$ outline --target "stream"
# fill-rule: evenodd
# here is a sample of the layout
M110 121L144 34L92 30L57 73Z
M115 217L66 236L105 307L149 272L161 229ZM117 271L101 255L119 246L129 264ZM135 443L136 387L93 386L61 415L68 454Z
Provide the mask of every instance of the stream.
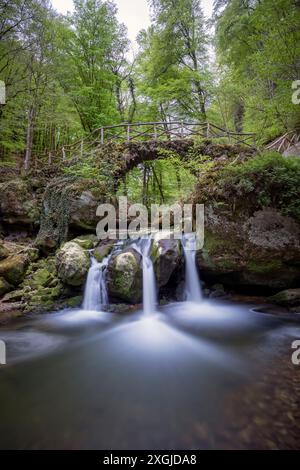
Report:
M293 338L300 338L300 324L287 322L273 315L258 313L254 304L244 304L225 301L199 299L198 285L194 297L188 282L188 300L157 307L153 298L144 295L144 310L128 315L121 315L105 312L97 308L106 298L104 286L106 259L101 267L92 261L82 309L71 309L18 320L12 325L0 328L0 337L7 344L7 365L0 368L0 448L7 449L172 449L256 448L288 446L293 447L294 441L283 435L277 441L268 434L268 418L274 424L277 418L267 409L271 399L260 386L266 379L272 390L281 390L280 370L290 367L290 346ZM143 242L140 246L143 255L144 279L152 292L153 272L147 256L148 247ZM276 407L279 423L286 405ZM272 375L271 384L268 375L278 363L280 372ZM96 288L90 288L96 281ZM257 417L264 422L259 424Z

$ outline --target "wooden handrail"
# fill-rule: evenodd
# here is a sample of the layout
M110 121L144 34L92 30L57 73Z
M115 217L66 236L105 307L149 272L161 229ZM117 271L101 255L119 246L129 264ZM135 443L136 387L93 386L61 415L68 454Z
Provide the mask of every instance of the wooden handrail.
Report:
M149 138L157 141L166 138L170 140L180 140L197 136L209 139L228 138L231 142L231 138L237 143L242 143L251 147L255 147L255 133L240 133L224 129L214 123L204 122L171 121L167 122L163 121L151 122L143 122L131 123L125 122L112 125L108 125L95 129L88 135L70 144L63 145L51 154L53 156L59 154L64 162L68 151L77 151L80 156L87 150L86 145L89 149L94 145L101 145L113 140L120 140L126 142L131 142L143 138ZM113 131L117 129L122 129L116 134L108 132ZM245 141L252 139L254 146ZM145 129L145 126L152 129ZM90 139L94 136L94 140Z

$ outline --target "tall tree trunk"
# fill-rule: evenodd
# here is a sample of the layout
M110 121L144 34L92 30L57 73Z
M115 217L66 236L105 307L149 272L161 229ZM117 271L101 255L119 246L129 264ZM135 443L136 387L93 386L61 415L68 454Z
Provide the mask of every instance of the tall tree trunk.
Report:
M133 79L130 77L128 81L129 91L131 96L132 102L130 106L129 111L128 122L131 123L133 122L134 117L136 110L137 105L136 102L135 91L135 87Z
M33 139L34 124L35 114L35 109L34 105L31 105L29 110L28 117L27 126L26 145L26 149L24 163L24 168L26 172L29 170L32 153Z

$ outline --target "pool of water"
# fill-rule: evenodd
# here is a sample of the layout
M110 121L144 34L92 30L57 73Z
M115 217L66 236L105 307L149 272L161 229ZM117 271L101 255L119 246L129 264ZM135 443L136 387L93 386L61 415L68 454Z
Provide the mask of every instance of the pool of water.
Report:
M7 449L180 449L223 448L223 440L218 434L220 425L229 427L231 418L226 417L226 404L229 396L259 381L276 356L278 345L288 345L293 337L300 337L300 325L285 322L275 316L256 313L250 305L240 305L227 302L210 301L199 304L188 302L169 304L153 315L146 315L140 312L124 317L108 313L68 310L19 321L12 327L0 328L0 338L7 344L7 365L0 368L0 447ZM245 411L241 406L236 419L240 419ZM237 437L232 435L233 449ZM251 442L245 446L251 448Z

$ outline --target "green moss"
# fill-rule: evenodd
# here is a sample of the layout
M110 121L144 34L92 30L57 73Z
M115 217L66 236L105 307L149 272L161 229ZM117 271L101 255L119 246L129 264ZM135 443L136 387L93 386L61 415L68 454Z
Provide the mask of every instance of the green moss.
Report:
M252 260L247 263L247 269L251 272L258 273L267 273L278 270L282 267L282 262L279 260Z
M209 230L205 230L204 246L204 250L211 255L224 250L224 248L228 247L228 241L224 240L224 238L221 238L214 234L210 231Z
M89 240L79 239L75 239L71 241L77 244L81 247L86 250L89 250L93 248L94 246L94 245L93 241Z
M300 305L300 289L287 289L289 290L282 291L271 297L269 299L271 302L280 305L287 306L291 306Z
M83 299L83 297L81 296L75 296L65 301L64 304L66 307L73 308L80 307L82 303Z
M112 250L114 244L112 240L111 243L100 244L98 247L96 247L93 253L94 256L98 262L102 262L102 260L108 256Z
M110 268L110 292L113 297L129 302L137 303L141 298L141 269L134 254L130 252L125 252L116 256Z
M31 279L31 280L34 285L41 286L47 286L52 279L52 276L50 272L45 268L40 268L42 269L38 269L33 275Z

